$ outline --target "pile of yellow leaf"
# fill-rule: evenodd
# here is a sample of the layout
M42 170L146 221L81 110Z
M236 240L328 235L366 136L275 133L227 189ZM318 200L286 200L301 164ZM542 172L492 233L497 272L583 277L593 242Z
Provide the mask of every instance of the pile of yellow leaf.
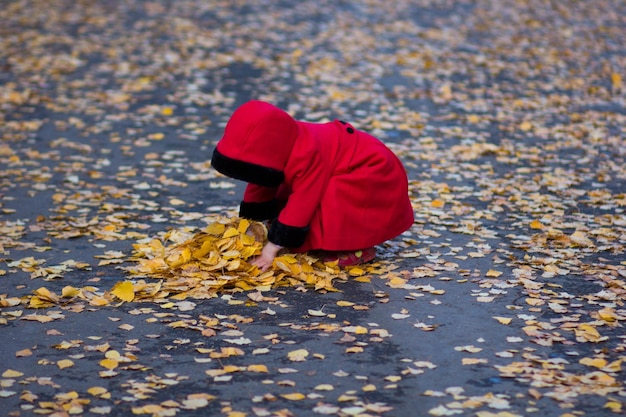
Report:
M135 253L131 259L138 264L128 269L132 276L158 279L163 280L158 290L161 296L174 296L178 298L210 298L225 290L236 290L267 289L278 286L308 285L318 290L335 291L333 279L346 279L346 273L334 264L321 262L316 258L306 254L286 254L276 257L271 268L263 273L249 262L261 252L267 233L265 226L261 223L238 218L221 218L210 224L201 232L193 234L177 231L171 231L164 235L163 239L152 239L134 244ZM134 295L138 295L139 288L135 288ZM115 287L111 293L116 294Z
M337 291L333 284L335 279L346 280L349 275L363 282L369 279L365 274L381 274L390 270L377 263L371 264L367 268L353 267L344 270L338 267L336 262L324 262L308 254L286 254L276 257L271 268L264 272L249 262L261 252L268 232L263 223L237 218L219 218L196 235L183 230L171 230L159 238L144 239L134 244L134 253L129 260L137 263L126 269L133 279L118 282L107 292L91 286L80 288L65 285L60 295L43 287L34 291L33 295L25 297L0 298L0 307L27 304L32 308L46 308L56 305L68 305L77 300L87 301L90 305L103 306L120 301L126 302L139 301L155 301L167 299L182 300L186 298L204 299L216 297L219 293L252 290L267 290L280 286L305 286L324 291ZM41 321L51 321L52 317L37 315L30 318Z

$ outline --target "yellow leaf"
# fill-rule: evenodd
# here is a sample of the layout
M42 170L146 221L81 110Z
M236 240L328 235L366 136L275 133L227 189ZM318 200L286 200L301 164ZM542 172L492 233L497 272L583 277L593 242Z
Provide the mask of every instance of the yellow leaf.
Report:
M239 235L239 231L235 228L233 227L229 227L224 233L222 237L225 238L229 238L234 237Z
M489 269L485 275L488 277L498 277L503 274L502 273L502 272L490 269L490 271Z
M321 384L314 387L314 390L325 391L330 391L334 390L334 386L330 384Z
M366 327L360 326L356 326L354 330L354 333L357 334L366 334L368 333L368 329Z
M70 391L70 392L55 394L55 398L62 401L69 401L74 400L79 398L79 394L75 391Z
M533 388L530 388L528 391L531 396L536 400L538 400L543 397L542 396L541 392Z
M577 338L581 338L587 341L594 342L598 342L602 339L600 334L595 327L589 324L583 323L578 326L575 330Z
M191 250L186 247L180 250L173 253L167 257L166 262L170 268L175 268L180 266L190 261L191 259Z
M471 114L467 116L467 118L468 122L474 124L478 123L480 121L480 117L479 116L474 114Z
M300 393L288 393L290 394L286 394L280 395L284 398L290 400L297 401L306 398L306 396Z
M139 268L138 267L139 271L147 273L156 273L161 270L166 269L168 266L162 258L155 258L153 259L149 259L141 260L141 264Z
M63 369L71 367L74 365L74 362L68 359L63 359L65 360L61 360L57 361L57 366L61 369Z
M27 390L24 390L20 396L20 399L27 402L31 403L35 402L38 398L39 397L35 394Z
M578 230L573 233L570 237L571 243L572 241L575 245L582 246L593 246L593 243L587 236L583 231Z
M76 296L80 294L81 290L77 288L67 285L69 286L65 286L62 290L62 297L67 298L71 298Z
M369 392L376 391L376 386L373 384L368 384L364 386L363 386L362 390L366 392Z
M17 297L10 297L8 298L0 298L0 307L13 307L19 305L22 301ZM1 269L0 271L0 275L3 275Z
M29 349L22 349L24 350L17 351L15 355L17 357L25 357L30 356L32 355L32 351Z
M99 362L100 366L110 370L114 369L118 366L119 362L117 360L113 359L105 358L107 359L104 359Z
M361 276L365 274L365 272L362 268L358 267L353 267L348 270L348 274L352 276Z
M615 386L616 382L615 378L603 372L599 371L595 371L581 376L581 382L586 383L596 384L608 387L609 386Z
M45 308L50 306L50 302L42 300L41 298L32 296L28 304L30 308Z
M173 109L170 107L165 107L161 109L161 114L165 116L171 116L173 113Z
M171 205L176 206L184 205L187 204L183 200L175 198L171 198L169 202Z
M34 291L35 295L40 298L54 302L58 302L59 300L58 296L54 293L44 287L40 287L40 288Z
M245 234L250 224L250 222L246 219L241 219L239 223L237 228L240 234Z
M431 201L430 205L434 208L443 208L445 205L445 201L444 201L440 199L434 199L436 200Z
M528 121L525 121L519 124L519 126L520 130L524 131L528 131L532 129L533 127L532 123Z
M338 300L336 304L341 307L347 307L355 305L355 303L343 300Z
M343 394L337 398L338 403L339 402L343 402L354 401L358 399L358 398L352 395L349 395Z
M388 286L392 287L393 288L401 288L405 286L407 282L408 281L399 277L392 277L392 278L388 280Z
M544 226L543 225L539 220L533 220L530 224L530 228L533 229L543 229Z
M451 100L453 96L452 91L452 86L449 84L444 84L439 88L439 92L440 96L443 100Z
M497 320L500 323L506 325L510 324L512 322L512 318L508 318L504 317L494 316L493 318Z
M599 317L603 320L607 322L612 323L616 321L618 317L614 309L613 309L609 307L605 307L597 312Z
M618 414L622 412L622 406L621 402L613 400L608 402L604 405L604 408L606 408L610 409L613 413L617 413Z
M360 353L364 351L364 349L360 346L352 346L354 347L347 348L345 351L345 353Z
M242 370L239 366L233 365L227 365L223 367L223 369L226 373L230 373L237 372Z
M9 369L4 372L3 371L2 377L7 378L15 378L23 376L24 374L21 372L10 369Z
M212 352L210 353L210 357L215 359L220 358L224 358L234 356L240 356L245 354L245 353L242 349L235 347L224 347L222 348L221 348L220 352Z
M154 404L151 404L140 407L133 407L132 410L133 414L147 414L158 415L162 413L165 409L162 406Z
M258 365L249 365L247 368L248 371L252 372L263 373L267 373L269 372L267 366L265 365L260 364Z
M152 140L160 140L164 139L165 135L163 133L159 132L160 133L153 133L148 135L148 138ZM170 109L169 109L167 110L172 110ZM165 108L164 110L166 110Z
M124 281L116 283L111 291L112 294L124 301L129 302L133 301L135 297L134 289L132 281Z
M238 250L230 250L222 253L222 257L225 259L232 259L239 258L241 254Z
M208 225L204 230L204 232L210 235L216 236L220 236L224 233L226 225L216 222Z
M611 76L611 78L613 89L617 90L621 88L622 86L622 78L621 74L617 73L612 73Z
M543 305L544 303L544 301L540 299L537 298L527 297L525 300L526 303L532 306L536 306Z
M113 359L117 360L117 359L121 358L122 355L117 351L115 350L107 350L105 354L105 357L109 359Z
M222 369L209 369L205 371L206 374L212 377L220 376L226 374L226 372Z
M584 365L591 366L599 368L602 368L607 365L607 361L605 359L599 358L590 358L586 357L581 359L578 362Z
M602 369L608 372L621 372L621 365L623 361L623 359L619 359L610 363Z
M309 352L305 349L299 349L289 352L287 356L290 360L296 362L305 361L307 356L309 355Z
M92 387L87 390L88 393L94 396L99 396L108 392L107 388L96 386L94 387Z
M98 296L93 298L89 301L90 305L99 306L104 306L108 305L110 301L107 299L103 297Z
M193 400L194 399L203 399L208 400L210 401L215 399L216 397L213 395L205 393L196 393L194 394L189 394L187 397L187 399Z

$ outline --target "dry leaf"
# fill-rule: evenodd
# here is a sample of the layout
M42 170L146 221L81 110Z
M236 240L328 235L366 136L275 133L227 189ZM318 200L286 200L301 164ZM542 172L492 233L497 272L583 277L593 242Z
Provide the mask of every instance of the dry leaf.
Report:
M134 287L132 282L128 281L119 282L115 284L111 291L112 294L124 301L129 302L133 301L135 298Z
M309 352L305 349L299 349L289 352L288 355L287 355L290 361L297 362L305 361L309 354Z
M293 401L298 401L306 398L306 396L300 393L296 393L298 392L294 393L282 394L281 397Z
M65 359L63 360L61 360L57 361L57 366L61 369L65 369L73 366L74 364L73 360Z

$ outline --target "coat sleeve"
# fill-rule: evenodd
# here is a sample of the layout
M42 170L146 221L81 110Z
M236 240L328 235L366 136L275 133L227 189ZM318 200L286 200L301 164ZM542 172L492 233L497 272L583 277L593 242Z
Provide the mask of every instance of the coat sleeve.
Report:
M239 216L250 219L261 221L273 219L277 217L279 210L279 206L275 197L277 192L278 188L266 187L253 184L248 184L245 190L243 200L240 205Z
M277 220L273 222L269 231L268 240L283 247L296 248L303 245L306 239L314 213L318 210L330 175L330 169L319 154L307 154L307 160L295 164L299 169L295 172L291 185L291 193L285 205L279 213Z

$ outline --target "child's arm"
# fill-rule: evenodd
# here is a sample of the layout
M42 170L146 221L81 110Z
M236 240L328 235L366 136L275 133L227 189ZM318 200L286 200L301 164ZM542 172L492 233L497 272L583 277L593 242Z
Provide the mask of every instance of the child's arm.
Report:
M263 271L267 270L272 264L274 259L278 253L283 247L275 244L271 242L267 242L262 251L261 255L255 258L251 263L259 268Z
M276 220L272 222L268 235L268 240L289 248L297 248L303 245L306 240L314 214L319 208L331 171L323 162L318 153L310 153L306 162L296 164L303 168L292 175L291 192L284 206L281 210Z

